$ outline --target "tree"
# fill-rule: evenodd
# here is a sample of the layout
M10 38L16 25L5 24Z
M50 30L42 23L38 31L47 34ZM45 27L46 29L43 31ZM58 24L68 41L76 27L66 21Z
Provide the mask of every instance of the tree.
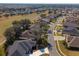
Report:
M18 21L13 21L12 24L13 26L21 23Z
M19 25L20 27L19 28L23 30L29 29L27 28L29 27L31 23L29 19L24 19L20 21L15 21L11 24L13 24L13 26L15 26Z
M52 12L52 10L48 10L50 11L47 13L51 14Z
M38 48L41 49L39 48L44 48L48 46L48 44L47 40L43 37L44 38L40 38L37 42Z
M12 45L13 44L15 40L19 40L19 38L22 32L26 30L27 30L31 23L30 21L25 19L26 20L16 21L15 21L11 24L13 24L13 26L7 29L4 34L7 39L6 44L7 45Z
M7 29L4 34L5 35L7 39L6 43L11 45L12 44L13 44L14 39L15 41L15 34L16 34L13 27L11 27Z
M23 30L29 29L27 28L30 26L31 22L30 23L29 19L23 19L25 20L21 20L20 23L20 24L23 28Z
M44 48L48 46L47 35L46 34L49 27L48 24L39 24L41 25L40 29L41 28L39 32L41 33L39 33L40 37L37 41L37 44L38 48Z

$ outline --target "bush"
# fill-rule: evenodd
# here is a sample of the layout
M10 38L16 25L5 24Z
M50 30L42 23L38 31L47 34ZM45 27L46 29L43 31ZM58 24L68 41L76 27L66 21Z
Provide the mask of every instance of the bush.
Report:
M39 49L44 48L48 46L47 35L44 35L44 36L40 38L37 42L38 47Z

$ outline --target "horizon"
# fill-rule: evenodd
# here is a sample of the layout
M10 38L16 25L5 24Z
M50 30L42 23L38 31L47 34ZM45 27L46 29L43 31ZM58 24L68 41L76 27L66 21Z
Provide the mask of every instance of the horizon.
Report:
M79 8L79 4L29 4L31 3L27 4L19 3L20 4L16 3L11 4L13 3L0 3L0 7L5 7L12 8L16 8L21 7L19 8L24 7L40 7L44 6L48 7L52 7L56 8L54 7L58 8L62 8L66 7L71 8Z

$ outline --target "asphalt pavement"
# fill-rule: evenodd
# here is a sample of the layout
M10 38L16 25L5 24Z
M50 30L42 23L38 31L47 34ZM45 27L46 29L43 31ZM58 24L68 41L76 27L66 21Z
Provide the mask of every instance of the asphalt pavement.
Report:
M50 25L49 31L50 29L52 32L53 33L48 33L48 41L50 45L51 43L51 47L47 48L49 49L50 56L60 56L60 55L57 50L56 45L56 43L54 39L53 32L53 28L56 26L52 23L48 25Z

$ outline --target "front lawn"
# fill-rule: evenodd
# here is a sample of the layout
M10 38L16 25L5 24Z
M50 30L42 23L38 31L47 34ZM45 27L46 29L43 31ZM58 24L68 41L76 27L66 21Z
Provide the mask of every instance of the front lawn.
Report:
M73 50L75 51L71 50L67 49L67 48L64 43L64 40L59 40L58 43L59 41L59 46L61 50L65 55L70 56L79 56L79 51Z

